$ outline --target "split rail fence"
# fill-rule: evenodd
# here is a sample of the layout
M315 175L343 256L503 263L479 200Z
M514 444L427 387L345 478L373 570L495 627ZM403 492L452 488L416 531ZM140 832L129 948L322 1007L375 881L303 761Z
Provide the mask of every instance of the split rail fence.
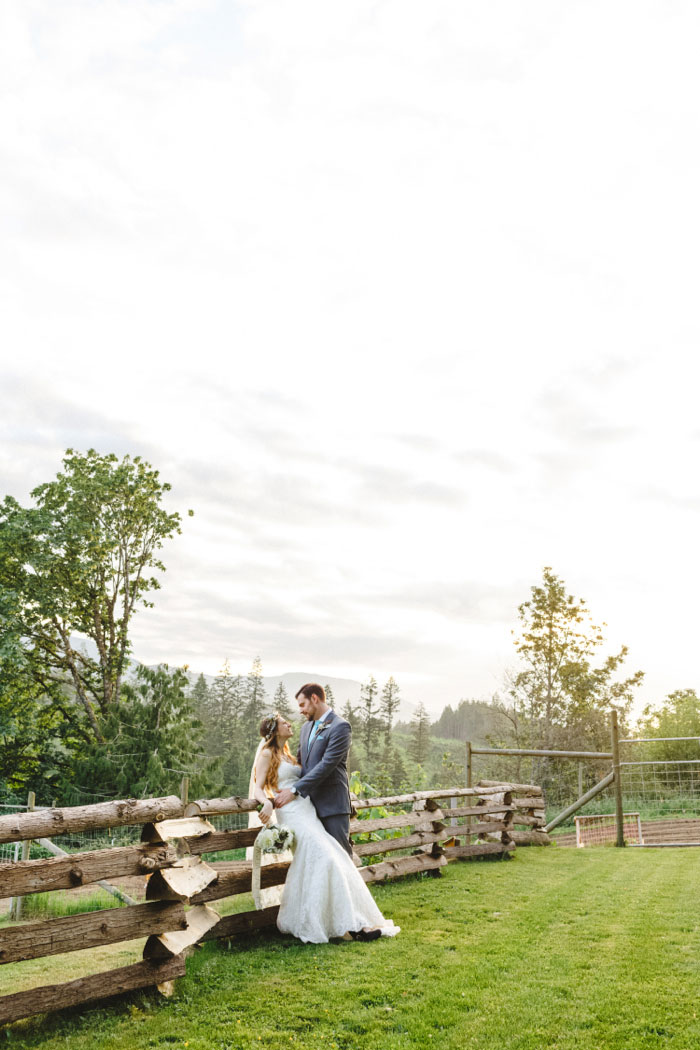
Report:
M146 937L142 961L107 972L0 996L0 1024L154 985L167 994L176 978L184 975L186 957L198 942L232 937L275 924L278 907L221 916L211 906L212 902L251 891L252 865L250 861L208 862L205 855L251 846L260 829L250 827L218 832L209 818L257 810L256 801L237 797L202 800L186 805L177 795L153 799L114 801L81 807L42 809L0 817L0 844L36 840L91 829L142 825L140 844L0 864L0 899L70 889L131 876L147 876L145 902L0 928L0 965L56 955ZM511 853L517 844L543 844L549 841L544 829L544 799L538 786L485 781L473 787L442 789L353 801L356 812L349 826L359 866L368 857L370 861L359 869L366 884L426 871L436 874L450 861ZM262 889L284 883L289 863L269 863L261 871ZM368 811L383 807L393 812L376 818Z

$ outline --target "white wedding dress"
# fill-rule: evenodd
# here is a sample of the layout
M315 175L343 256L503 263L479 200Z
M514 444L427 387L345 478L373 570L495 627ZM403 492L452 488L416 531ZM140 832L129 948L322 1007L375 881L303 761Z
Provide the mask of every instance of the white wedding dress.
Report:
M294 858L290 866L284 886L277 925L281 932L290 934L305 942L324 943L347 932L358 931L365 927L380 927L383 936L395 936L401 929L383 917L350 856L324 828L310 799L299 796L276 811L278 823L293 830L295 837ZM281 762L278 773L279 789L291 787L301 774L301 768L288 762Z

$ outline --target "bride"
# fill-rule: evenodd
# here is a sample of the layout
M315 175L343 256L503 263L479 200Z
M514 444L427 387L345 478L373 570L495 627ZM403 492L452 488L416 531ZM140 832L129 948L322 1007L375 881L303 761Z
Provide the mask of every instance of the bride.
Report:
M382 936L395 936L401 929L383 917L351 858L323 826L309 797L298 797L275 811L278 822L294 831L295 849L283 890L277 925L281 932L290 934L305 942L324 943L333 938L369 940ZM273 814L273 800L275 792L294 783L301 775L301 768L292 755L288 743L293 731L290 723L280 715L274 715L261 724L262 741L255 758L253 797L264 805L258 817L265 826Z

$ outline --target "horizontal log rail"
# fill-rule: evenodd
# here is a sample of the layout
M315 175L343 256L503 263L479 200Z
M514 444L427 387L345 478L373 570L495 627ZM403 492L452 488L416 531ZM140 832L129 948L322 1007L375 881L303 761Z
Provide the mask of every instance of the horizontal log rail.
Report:
M354 851L359 857L379 855L384 853L407 849L412 849L434 843L439 843L450 836L450 830L443 829L437 832L430 832L424 831L401 837L377 840L353 845Z
M262 928L275 926L280 906L275 906L255 911L245 912L222 917L217 924L202 937L202 941L206 941L236 937Z
M445 855L448 859L457 858L469 858L479 856L509 852L515 849L515 843L489 842L481 842L472 844L452 846L445 847Z
M45 986L0 997L0 1024L5 1024L31 1015L65 1008L145 987L164 984L185 974L185 956L181 955L160 963L144 961L114 970L85 977L65 983Z
M45 921L28 923L0 930L0 964L8 963L48 956L149 936L187 927L184 906L179 902L154 902L65 916Z
M0 897L18 896L64 889L71 889L109 879L143 875L175 863L178 857L175 847L159 845L143 845L130 847L120 847L74 854L64 857L22 861L0 865Z
M463 788L435 789L393 796L362 799L352 799L352 805L356 810L369 808L408 804L426 799L458 798L470 796L492 795L499 787L501 791L508 788L508 785L498 784L496 788L492 785Z
M211 865L218 873L218 878L203 890L191 898L191 904L205 903L215 900L251 891L252 883L252 862L247 861ZM261 888L267 888L281 884L285 882L289 863L272 863L261 866Z
M252 846L261 829L260 827L253 827L213 833L194 839L187 839L187 846L191 854L202 855L210 853L227 851Z
M260 804L257 800L236 796L230 797L198 800L188 804L184 810L184 817L198 816L210 817L208 816L227 815L255 811L260 808Z
M518 792L528 795L543 795L541 786L529 784L522 784L509 782L481 779L478 784L479 787L506 788L512 792Z
M515 812L515 807L511 804L488 803L481 806L473 806L449 808L444 811L446 818L457 818L471 816L475 816L482 817L487 814L502 814Z
M579 760L612 760L612 752L595 752L531 749L499 748L479 748L471 746L471 754L486 755L519 756L561 758Z
M441 810L418 812L414 810L406 813L401 813L374 819L351 819L349 827L350 834L370 833L381 830L391 830L409 826L423 826L438 823L445 818Z
M130 799L76 807L39 809L0 817L0 844L44 837L52 838L56 835L135 824L142 824L182 816L183 805L177 795L144 800Z
M382 881L387 881L394 878L429 870L437 870L447 863L445 856L433 856L428 853L420 853L416 855L388 860L358 869L366 884Z

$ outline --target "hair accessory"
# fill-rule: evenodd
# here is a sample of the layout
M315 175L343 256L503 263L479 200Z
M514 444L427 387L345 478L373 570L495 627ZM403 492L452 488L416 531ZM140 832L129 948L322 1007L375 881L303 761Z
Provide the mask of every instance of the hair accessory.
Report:
M269 717L266 724L265 733L266 739L271 738L276 730L278 718L281 716L276 712Z

